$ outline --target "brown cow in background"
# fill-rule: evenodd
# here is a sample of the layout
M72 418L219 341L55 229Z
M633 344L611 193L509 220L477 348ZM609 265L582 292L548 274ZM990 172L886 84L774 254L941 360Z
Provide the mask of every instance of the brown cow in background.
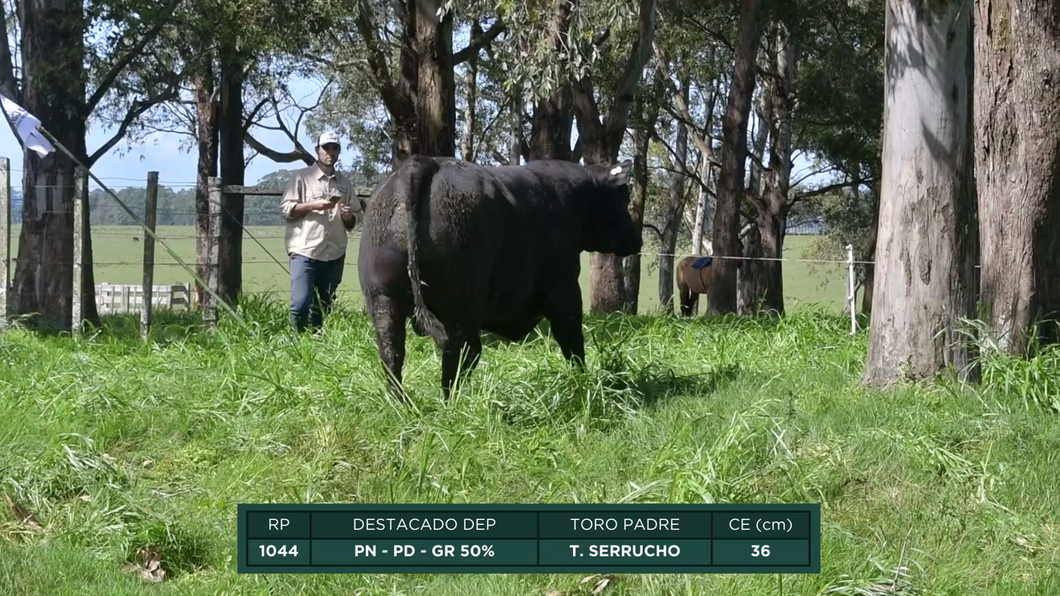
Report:
M705 294L711 282L714 269L711 265L712 257L693 255L681 259L677 265L675 275L679 292L681 316L690 317L698 310L698 294Z

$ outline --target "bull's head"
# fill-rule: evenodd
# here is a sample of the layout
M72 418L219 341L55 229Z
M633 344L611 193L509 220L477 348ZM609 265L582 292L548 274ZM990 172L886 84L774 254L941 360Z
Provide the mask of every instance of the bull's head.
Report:
M629 256L640 251L642 244L642 238L628 210L630 199L629 173L633 163L628 161L607 166L600 165L588 166L594 182L594 191L589 198L582 231L582 248L587 251L614 254L621 257Z

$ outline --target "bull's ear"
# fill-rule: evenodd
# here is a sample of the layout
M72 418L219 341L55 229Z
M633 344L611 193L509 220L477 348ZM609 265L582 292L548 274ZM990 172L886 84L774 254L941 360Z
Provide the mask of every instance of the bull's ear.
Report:
M634 163L630 160L626 160L615 165L608 170L609 179L618 185L622 185L628 183L628 175Z

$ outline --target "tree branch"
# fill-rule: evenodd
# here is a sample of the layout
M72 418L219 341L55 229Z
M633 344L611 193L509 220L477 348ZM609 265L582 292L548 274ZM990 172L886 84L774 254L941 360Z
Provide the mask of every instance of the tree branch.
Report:
M863 179L832 184L809 191L797 194L789 202L789 206L794 204L798 201L803 200L824 194L832 191L851 187L860 184L872 184L876 181L873 177L867 179Z
M149 109L163 102L173 99L177 96L177 88L170 87L158 94L145 100L138 100L133 103L121 123L117 132L100 147L88 157L86 165L90 167L124 137L133 122Z
M316 160L299 144L294 150L287 152L280 152L272 149L259 142L249 131L244 133L244 140L253 150L277 163L290 163L298 161L302 161L308 165L313 165Z
M0 4L0 28L3 32L2 40L0 38L0 93L17 103L22 103L14 73L13 59L10 49L9 41L7 33L8 29L6 18L6 7ZM18 138L17 133L14 137Z
M453 66L464 63L484 47L488 46L497 37L506 30L506 25L499 17L490 29L478 36L474 36L471 40L468 46L453 55Z
M171 0L170 4L156 17L156 22L118 61L114 63L102 79L94 92L89 98L84 106L83 117L86 117L92 113L120 75L131 62L142 54L144 47L158 37L163 27L167 24L182 0Z
M586 142L594 153L601 150L600 145L607 141L604 137L606 133L600 121L599 110L595 100L592 81L591 77L588 76L572 84L572 107L575 113L578 131L579 143L584 137Z
M376 34L376 27L366 6L362 2L355 20L358 31L365 45L368 55L369 71L384 104L391 114L398 114L406 112L404 105L412 101L408 98L402 98L395 86L387 65L385 54L379 46L379 40Z
M626 126L627 120L644 67L651 55L655 37L655 26L657 18L657 0L639 0L639 16L638 37L630 51L622 76L616 86L612 106L607 118L606 140L610 144L619 144Z
M836 166L832 166L821 170L817 170L812 173L808 174L797 181L790 184L790 187L795 187L799 186L802 182L811 177L821 174L836 170Z
M268 103L270 98L265 97L255 106L247 116L243 125L243 131L245 135L254 123L254 120L261 109L263 107Z

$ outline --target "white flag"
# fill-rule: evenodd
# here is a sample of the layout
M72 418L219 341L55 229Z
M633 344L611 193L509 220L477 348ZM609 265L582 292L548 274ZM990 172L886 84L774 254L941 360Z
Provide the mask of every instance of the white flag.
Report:
M5 96L0 96L0 101L14 128L26 147L38 153L43 158L55 150L53 146L38 130L41 121Z

